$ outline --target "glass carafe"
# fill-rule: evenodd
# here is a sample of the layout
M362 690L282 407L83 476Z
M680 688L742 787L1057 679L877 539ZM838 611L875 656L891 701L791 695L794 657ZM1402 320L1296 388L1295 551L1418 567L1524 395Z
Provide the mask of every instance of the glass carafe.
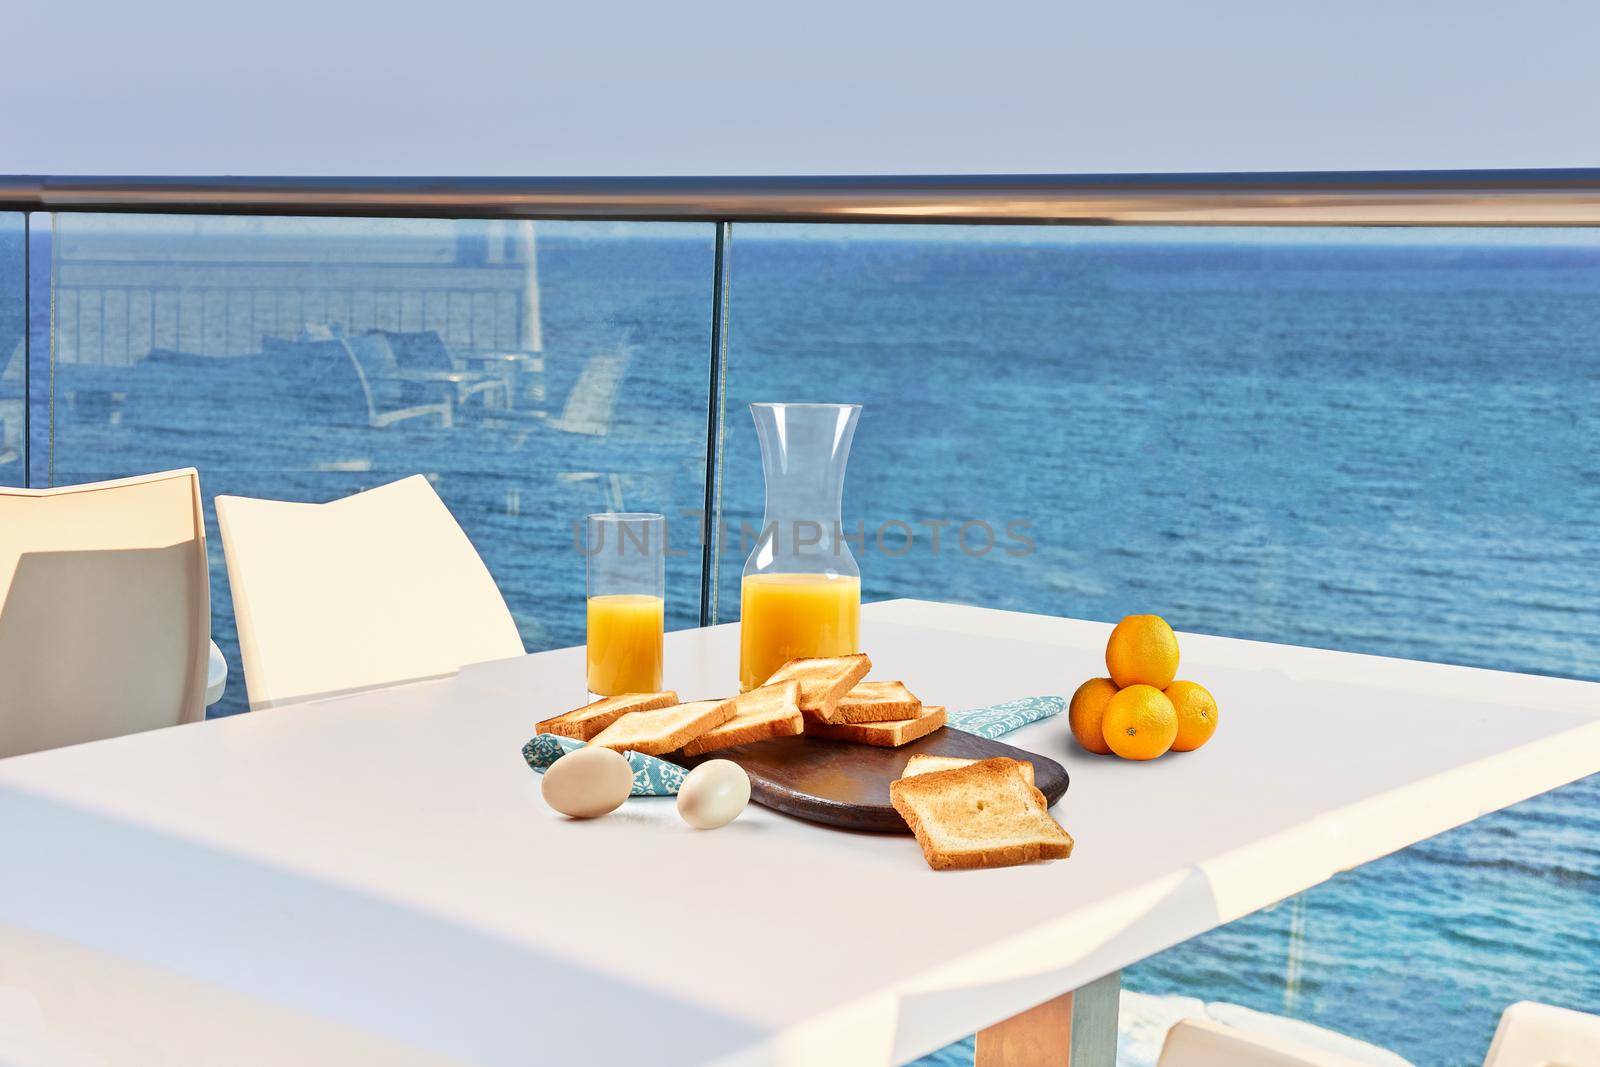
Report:
M761 447L765 486L765 509L759 538L743 569L741 596L741 690L757 686L791 658L850 654L858 651L860 572L842 528L842 504L845 469L861 406L845 404L757 404L750 405Z

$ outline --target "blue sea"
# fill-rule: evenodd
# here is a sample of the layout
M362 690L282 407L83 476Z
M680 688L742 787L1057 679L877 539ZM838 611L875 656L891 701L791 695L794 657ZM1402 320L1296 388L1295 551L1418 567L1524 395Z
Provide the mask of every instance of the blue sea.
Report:
M1157 611L1178 629L1600 681L1600 239L1404 234L1223 232L1184 239L906 228L884 241L863 228L734 227L731 249L720 501L729 536L717 554L718 618L737 617L738 523L760 519L761 471L746 404L759 399L864 403L848 476L845 520L862 526L865 597L916 596L1104 620ZM418 471L428 474L485 555L533 649L582 642L581 569L571 549L571 520L604 507L665 511L687 549L704 499L712 249L711 231L541 225L536 246L542 367L517 416L469 410L450 427L406 423L380 430L328 410L311 419L284 392L285 373L245 362L217 328L195 333L198 362L113 364L106 337L138 338L159 305L128 256L95 258L95 220L68 217L82 260L59 263L77 320L50 376L47 334L34 343L34 480L63 483L196 464L206 491L322 501ZM1336 1028L1428 1065L1480 1064L1500 1010L1522 998L1600 1012L1600 776L1476 821L1148 960L1124 974L1128 988L1239 1003ZM373 283L371 301L318 306L335 327L457 330L461 323ZM290 334L306 316L283 293L329 282L262 278L247 313L224 295L220 314L262 334ZM21 330L13 241L0 229L0 371ZM669 613L680 627L699 619L699 554L690 550L670 564ZM211 527L216 638L237 665L220 541ZM144 261L196 261L204 238L150 237ZM365 223L318 241L381 245L382 225ZM259 269L212 256L213 289L227 289L226 272ZM1026 554L1004 552L1008 523L1034 545ZM49 285L34 283L36 320L49 321ZM595 387L599 366L622 367L612 389ZM219 713L243 709L237 683Z

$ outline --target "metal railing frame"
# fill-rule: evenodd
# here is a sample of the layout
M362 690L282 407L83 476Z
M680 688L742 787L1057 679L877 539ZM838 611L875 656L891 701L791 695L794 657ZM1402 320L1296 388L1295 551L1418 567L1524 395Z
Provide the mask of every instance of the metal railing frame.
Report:
M1458 226L1600 226L1600 169L1518 170L1077 175L822 176L812 177L166 177L0 176L0 211L89 212L710 222L816 222L1043 225Z

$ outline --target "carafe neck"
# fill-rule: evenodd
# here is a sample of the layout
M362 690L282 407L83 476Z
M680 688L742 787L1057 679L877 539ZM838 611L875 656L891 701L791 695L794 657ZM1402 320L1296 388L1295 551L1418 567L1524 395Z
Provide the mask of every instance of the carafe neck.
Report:
M858 573L847 543L841 536L844 481L849 452L860 410L859 405L805 404L751 404L760 443L765 483L765 504L760 542L745 571L777 572L788 568L804 572L824 570L850 574Z

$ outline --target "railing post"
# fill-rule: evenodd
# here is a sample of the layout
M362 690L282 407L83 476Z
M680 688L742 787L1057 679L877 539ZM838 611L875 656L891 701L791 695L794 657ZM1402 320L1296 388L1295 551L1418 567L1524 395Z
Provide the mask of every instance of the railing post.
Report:
M21 436L22 448L23 482L25 488L32 488L33 444L32 440L31 349L32 320L31 293L31 212L22 212L23 228L23 308L22 375L23 403Z
M717 623L718 573L718 554L720 535L720 491L726 360L731 223L720 221L715 224L714 272L712 295L704 498L701 535L702 541L700 626L709 626Z

